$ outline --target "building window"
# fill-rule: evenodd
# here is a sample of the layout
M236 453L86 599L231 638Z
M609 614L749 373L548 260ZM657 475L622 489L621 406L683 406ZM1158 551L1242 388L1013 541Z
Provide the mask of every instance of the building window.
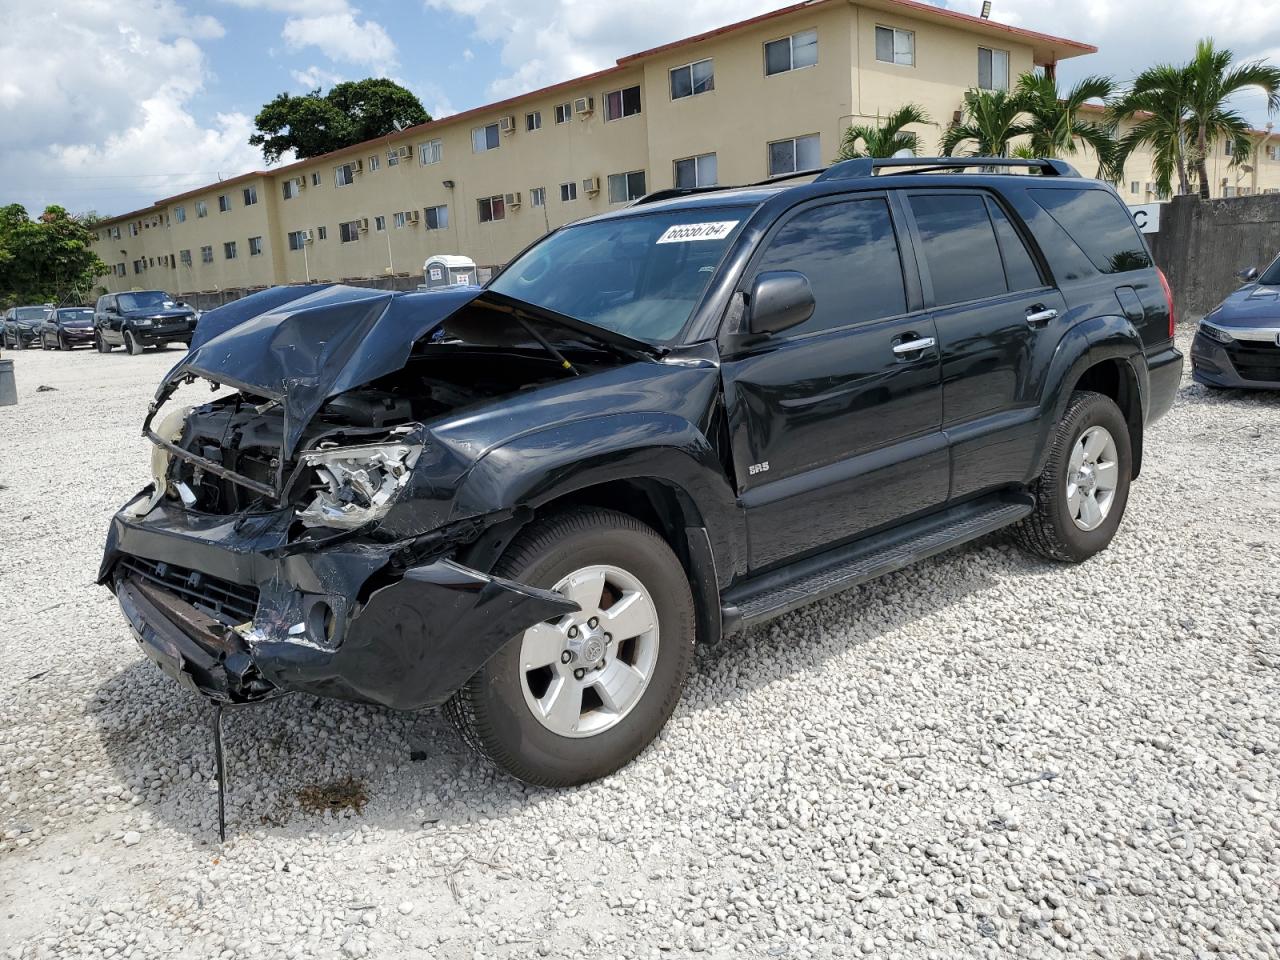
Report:
M306 241L306 232L301 230L288 232L288 249L291 251L297 251L302 249Z
M353 221L343 222L339 224L339 235L340 243L347 243L359 240L359 233L360 221L354 219Z
M633 171L628 173L612 174L608 176L608 203L620 203L641 198L645 193L645 171Z
M122 277L126 276L127 271L126 268L126 263L120 262L114 268L117 276Z
M505 205L502 195L490 197L477 200L479 220L482 223L505 220Z
M768 171L770 176L817 168L821 166L820 149L820 139L818 133L792 139L770 142L768 146Z
M1275 161L1280 161L1280 146L1276 145L1267 146L1267 154L1270 160Z
M429 165L441 162L443 158L443 145L441 139L435 139L419 145L419 151L420 165Z
M568 123L572 118L572 107L571 103L564 103L555 106L555 124L561 124Z
M217 199L218 201L218 208L220 212L229 212L231 205L229 195L219 195Z
M1230 139L1226 139L1224 143L1225 150L1225 154L1228 158L1234 155L1234 141Z
M765 73L768 76L817 65L818 47L816 30L809 30L776 40L764 43ZM877 39L879 30L888 28L877 28Z
M498 148L500 144L499 124L494 123L484 126L473 128L472 133L473 152L478 153L490 151Z
M717 182L717 157L715 152L698 156L675 161L674 168L674 185L678 188L685 188L714 186Z
M130 235L134 237L139 236L139 228L137 222L130 222L129 227Z
M876 26L875 35L876 59L882 62L910 66L915 66L914 43L914 32L890 27Z
M397 229L403 228L406 224L406 212L397 212L393 214L393 226Z
M375 232L384 232L386 229L386 221L385 216L380 215L375 217L374 220Z
M282 183L282 193L284 201L297 197L300 191L299 187L300 181L291 177Z
M1129 185L1129 193L1136 194L1140 192L1140 183L1137 181L1132 181Z
M335 183L337 187L343 187L354 183L355 168L354 164L349 163L337 166L335 169Z
M327 226L319 226L316 230L316 238L322 241L327 239Z
M263 253L262 236L248 238L248 243L250 256L258 256Z
M440 230L447 229L449 225L448 210L447 204L438 206L428 207L424 208L424 213L425 225L427 230Z
M180 262L184 265L189 267L192 266L192 255L190 249L185 249L180 251L179 256Z
M715 90L713 59L705 59L693 63L673 68L669 72L670 95L672 100L693 96ZM637 112L639 112L637 93Z
M321 183L321 174L317 171L311 173L311 184L314 186L319 186Z
M560 198L562 202L567 202L577 200L577 181L572 181L560 184Z
M999 90L1004 91L1009 89L1009 55L1007 51L978 47L978 87L987 90Z
M605 95L605 121L611 121L641 113L641 98L640 85L635 86L610 92Z
M535 131L540 129L542 124L541 115L540 111L533 111L525 115L525 123L526 131L530 132Z
M400 161L400 155L399 148L389 148L387 152L387 161L389 167L397 166Z
M237 246L236 241L229 241L224 243L224 258L228 260L235 259L237 255Z
M175 208L174 213L175 219L179 222L185 222L186 218L185 206L179 206Z
M546 192L544 187L535 187L530 189L530 201L531 207L545 207L546 203Z
M202 263L209 264L213 262L213 249L212 245L201 246L201 255Z
M256 204L258 201L256 186L250 186L242 189L244 205L248 206Z

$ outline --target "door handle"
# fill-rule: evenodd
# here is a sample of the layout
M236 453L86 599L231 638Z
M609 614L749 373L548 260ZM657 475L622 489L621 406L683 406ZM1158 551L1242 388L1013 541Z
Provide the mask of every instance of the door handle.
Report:
M1028 309L1026 317L1026 322L1032 327L1044 325L1058 317L1058 310L1051 308L1044 308L1039 304Z
M899 343L892 347L894 354L900 357L905 355L922 351L933 347L936 343L935 338L920 338Z

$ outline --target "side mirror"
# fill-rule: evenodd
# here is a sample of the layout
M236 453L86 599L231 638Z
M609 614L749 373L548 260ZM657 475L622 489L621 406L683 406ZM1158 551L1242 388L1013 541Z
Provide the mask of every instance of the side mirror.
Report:
M816 305L808 279L804 274L794 271L770 271L758 275L753 284L750 297L748 327L750 334L774 334L799 325L811 317Z
M186 305L185 301L181 300L176 300L175 303L176 306L186 306Z
M1242 282L1247 283L1255 281L1258 276L1258 271L1256 267L1248 267L1237 272L1236 275Z

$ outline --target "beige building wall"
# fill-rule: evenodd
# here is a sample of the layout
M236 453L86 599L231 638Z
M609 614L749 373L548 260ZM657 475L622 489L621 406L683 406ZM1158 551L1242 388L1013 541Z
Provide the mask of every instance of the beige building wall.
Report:
M980 46L1008 54L1009 82L1034 66L1089 52L1092 48L901 0L819 0L628 57L602 72L265 173L245 174L104 222L99 232L138 220L155 223L133 236L98 240L97 249L108 264L125 263L125 273L104 278L109 291L160 286L175 294L398 274L420 275L425 258L436 253L463 253L482 265L499 265L553 228L622 205L609 202L608 176L643 170L646 192L673 187L676 160L714 153L719 184L748 183L767 177L770 142L818 134L820 163L832 162L849 123L870 123L909 102L922 104L934 122L919 131L931 152L969 87L977 85ZM817 34L817 63L770 76L765 73L765 43L812 30ZM708 58L714 66L714 90L673 100L670 70ZM876 26L910 32L914 46L913 64L884 63L876 59ZM642 112L612 120L605 119L608 92L639 86ZM472 130L512 118L494 150L473 151ZM485 198L519 194L500 221L481 222L479 203ZM594 109L557 125L556 106L591 97ZM426 210L447 207L447 226L430 230ZM336 170L349 162L360 166L350 185L337 185ZM421 146L439 140L439 162L423 163ZM310 241L290 250L290 234L309 231ZM354 238L344 243L342 224L355 222ZM562 200L561 184L574 184L575 199ZM302 187L286 199L286 183L301 180ZM261 254L250 253L250 238L261 238ZM582 189L590 178L598 178L599 192ZM529 130L526 116L539 114L538 129ZM543 206L533 203L536 188L546 192ZM218 196L228 196L230 210L219 211ZM256 190L257 203L243 202L248 188ZM207 216L196 216L196 202L205 203ZM392 155L407 149L408 155L391 164ZM134 260L148 264L135 273Z

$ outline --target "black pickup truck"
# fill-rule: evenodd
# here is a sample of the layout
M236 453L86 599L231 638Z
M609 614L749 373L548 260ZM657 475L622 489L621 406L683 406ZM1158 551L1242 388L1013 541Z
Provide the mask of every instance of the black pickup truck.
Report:
M523 252L484 288L401 294L335 285L269 289L204 315L189 352L163 380L143 430L157 447L153 480L114 517L101 570L147 655L174 677L218 703L255 701L294 691L412 710L443 705L470 744L516 777L549 786L581 783L624 766L650 742L676 706L696 641L711 641L1003 527L1038 556L1080 563L1109 545L1142 465L1145 427L1171 407L1181 374L1168 287L1117 194L1058 161L913 160L845 162L782 183L660 191L623 210L561 227ZM223 388L219 397L181 408L170 397L200 379Z

